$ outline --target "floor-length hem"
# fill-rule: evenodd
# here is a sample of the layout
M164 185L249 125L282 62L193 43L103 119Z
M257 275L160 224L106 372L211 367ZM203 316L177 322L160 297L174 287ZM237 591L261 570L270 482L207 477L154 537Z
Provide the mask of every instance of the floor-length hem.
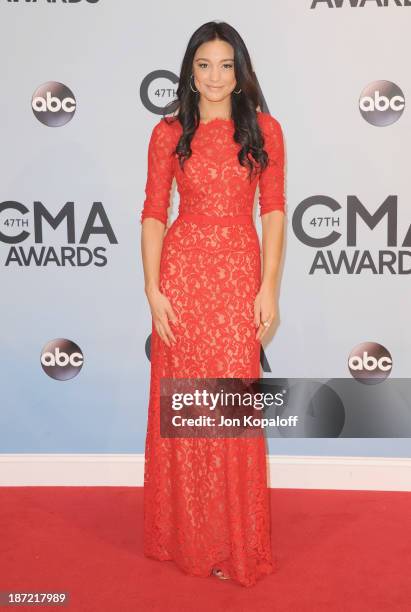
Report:
M184 574L190 577L203 578L212 577L212 569L217 568L222 570L224 574L230 576L230 582L234 583L240 586L247 587L255 586L261 579L274 573L277 571L277 564L259 563L253 577L254 578L241 580L233 576L232 564L228 560L222 561L218 559L213 563L204 571L193 571L185 568L180 565L177 560L170 556L158 556L144 552L144 556L152 560L161 561L168 561L172 563Z

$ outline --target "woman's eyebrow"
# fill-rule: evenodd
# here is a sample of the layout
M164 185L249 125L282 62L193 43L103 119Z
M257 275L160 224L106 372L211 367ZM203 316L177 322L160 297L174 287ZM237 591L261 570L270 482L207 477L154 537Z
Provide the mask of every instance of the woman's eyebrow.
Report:
M227 61L234 61L234 58L228 58L220 60L220 62ZM207 58L196 58L195 62L196 61L204 60L207 61L211 61Z

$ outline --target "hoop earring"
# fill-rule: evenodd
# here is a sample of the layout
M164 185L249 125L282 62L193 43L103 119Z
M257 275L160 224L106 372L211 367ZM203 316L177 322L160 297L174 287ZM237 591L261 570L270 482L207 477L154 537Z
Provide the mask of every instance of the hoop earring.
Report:
M241 87L239 91L233 91L234 94L240 94L242 90Z
M191 81L191 79L193 76L193 75L192 73L189 80L190 88L194 93L199 93L199 91L195 89L193 89Z

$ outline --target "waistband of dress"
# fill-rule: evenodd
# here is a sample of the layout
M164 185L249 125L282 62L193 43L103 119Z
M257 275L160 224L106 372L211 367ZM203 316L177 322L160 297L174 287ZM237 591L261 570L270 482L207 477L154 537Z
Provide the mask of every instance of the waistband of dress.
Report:
M187 212L180 212L175 220L179 219L193 222L200 225L204 225L213 224L217 225L228 226L240 224L251 225L253 224L253 218L251 214L242 214L221 216Z

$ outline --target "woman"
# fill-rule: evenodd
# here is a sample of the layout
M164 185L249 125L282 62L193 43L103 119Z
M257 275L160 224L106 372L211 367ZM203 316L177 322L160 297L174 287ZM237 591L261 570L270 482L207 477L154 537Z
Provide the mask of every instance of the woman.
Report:
M260 98L248 51L238 33L226 23L210 22L200 27L191 37L183 60L177 93L178 117L164 117L154 126L149 145L146 196L141 216L145 290L152 316L150 400L145 455L144 510L144 555L161 560L172 560L186 573L197 576L214 575L247 586L254 585L259 578L274 571L271 548L269 496L267 487L265 438L166 438L159 435L160 378L260 378L260 342L276 315L275 298L284 224L284 157L282 131L277 120L259 110ZM263 235L263 272L261 277L260 244L252 217L254 197L258 183ZM179 216L165 234L173 176L180 194Z

